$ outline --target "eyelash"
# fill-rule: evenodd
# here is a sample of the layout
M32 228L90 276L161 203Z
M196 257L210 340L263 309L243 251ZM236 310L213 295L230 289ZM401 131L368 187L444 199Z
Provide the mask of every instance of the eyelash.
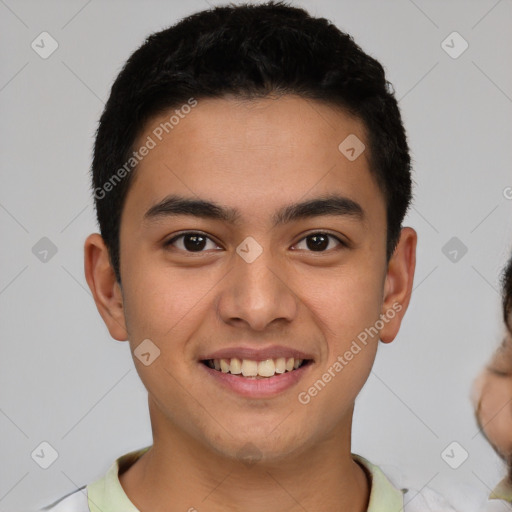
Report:
M211 238L204 233L196 231L187 231L175 236L169 240L164 243L164 248L171 247L173 243L182 238L188 235L198 235L203 237L215 243ZM330 233L323 231L317 231L308 234L298 241L296 245L306 239L315 235L324 235L339 242L340 248L345 248L349 245L338 237ZM200 251L189 251L181 249L176 250L182 251L189 254L200 254L207 251L202 250ZM334 249L330 249L322 251L307 251L310 252L327 253L332 251Z

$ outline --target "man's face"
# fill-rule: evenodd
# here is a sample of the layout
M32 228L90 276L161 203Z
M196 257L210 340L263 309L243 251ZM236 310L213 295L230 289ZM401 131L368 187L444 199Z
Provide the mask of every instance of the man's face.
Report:
M351 134L367 145L362 123L321 103L289 96L246 102L228 99L202 100L159 142L154 130L173 113L152 119L134 147L140 147L150 135L157 144L138 166L123 209L120 238L123 315L132 352L147 338L161 353L147 366L134 356L137 370L148 391L153 432L180 431L212 450L231 456L249 456L250 452L267 459L300 452L350 428L354 400L369 375L380 337L374 333L356 349L352 343L365 329L373 327L392 305L384 300L387 280L385 200L368 167L367 150L352 162L337 146ZM149 210L171 195L211 203L236 214L237 218L217 218L205 207L202 216L172 212L170 206ZM250 377L259 361L273 359L259 368L263 373L283 370L282 357L289 365L292 355L307 362L303 367L268 377ZM337 196L340 200L325 207L283 212L292 205ZM223 370L212 369L205 360L222 358ZM237 373L236 358L248 376L225 373L226 367ZM307 392L320 379L316 392Z

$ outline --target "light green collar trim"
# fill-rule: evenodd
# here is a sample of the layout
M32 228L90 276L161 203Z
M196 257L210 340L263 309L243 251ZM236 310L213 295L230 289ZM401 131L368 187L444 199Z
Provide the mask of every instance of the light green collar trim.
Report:
M394 487L379 467L373 464L366 459L356 454L352 454L353 459L366 468L371 478L371 488L369 502L367 512L400 512L403 510L404 500L402 491Z
M512 504L512 486L506 477L494 488L489 497L489 499L499 499L504 500Z
M88 504L91 512L140 512L129 499L119 481L119 469L131 465L144 453L152 446L147 447L130 452L118 458L110 467L105 476L88 485L87 487L88 495Z
M110 467L105 476L88 485L88 504L91 512L139 512L135 505L130 501L120 483L119 478L119 469L129 467L144 453L152 446L130 452L118 458ZM361 456L353 454L352 457L366 469L371 478L371 490L367 512L398 512L403 510L403 493L394 487L378 466L374 465Z

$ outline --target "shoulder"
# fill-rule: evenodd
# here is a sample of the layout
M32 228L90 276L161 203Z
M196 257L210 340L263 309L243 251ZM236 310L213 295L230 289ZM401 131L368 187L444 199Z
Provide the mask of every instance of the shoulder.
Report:
M444 497L432 489L426 487L419 490L412 488L408 488L404 493L404 512L459 512L459 509L454 508ZM464 510L464 512L469 512L468 510Z
M87 488L84 486L61 498L55 502L37 511L38 512L90 512L88 504Z
M417 478L406 475L394 466L383 465L381 468L392 483L404 493L404 512L501 512L512 511L512 486L505 481L496 486L490 496L483 490L469 484L456 484L447 489L443 496L431 488L424 486Z

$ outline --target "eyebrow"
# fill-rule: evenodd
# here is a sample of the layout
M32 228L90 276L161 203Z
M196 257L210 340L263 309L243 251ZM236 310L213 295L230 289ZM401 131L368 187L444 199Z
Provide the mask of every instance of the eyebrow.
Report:
M207 200L191 198L177 195L170 195L148 209L144 215L143 219L145 223L164 218L181 215L185 215L237 224L242 216L238 209L224 206ZM302 202L284 206L273 215L273 227L293 222L297 220L327 215L331 216L352 217L363 222L366 214L360 204L348 197L332 194L330 195L316 198Z

